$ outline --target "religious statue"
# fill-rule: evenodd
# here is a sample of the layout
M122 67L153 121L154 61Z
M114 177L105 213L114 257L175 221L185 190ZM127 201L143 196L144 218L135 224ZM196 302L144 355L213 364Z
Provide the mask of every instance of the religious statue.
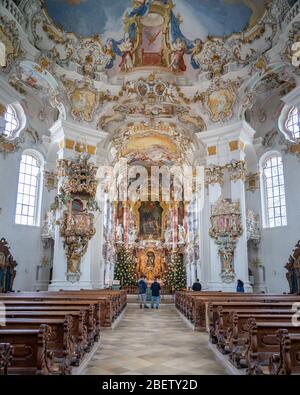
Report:
M124 232L123 226L120 222L117 227L117 241L119 242L123 242Z
M123 42L119 45L119 49L122 53L122 59L120 65L119 65L122 71L130 71L133 67L133 53L132 55L133 48L133 44L128 34L126 34Z
M179 224L178 227L178 240L179 244L185 244L185 230L183 226Z
M172 60L170 66L171 70L175 72L185 72L187 68L184 59L184 55L186 50L186 46L183 40L179 37L175 40L175 41L172 46Z
M135 228L133 227L130 231L128 237L129 244L134 244L137 238L137 232Z
M172 242L171 237L171 229L167 228L165 231L165 243L167 244Z
M147 255L147 269L150 270L154 268L155 258L155 256L153 252L149 252Z

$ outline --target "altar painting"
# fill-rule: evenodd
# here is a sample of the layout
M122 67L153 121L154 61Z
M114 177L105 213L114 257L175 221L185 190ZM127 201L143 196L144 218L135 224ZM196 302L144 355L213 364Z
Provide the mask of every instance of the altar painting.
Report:
M163 209L158 202L143 202L139 210L140 224L140 228L139 230L141 239L147 239L151 238L153 239L157 239L161 238L162 232L162 217Z

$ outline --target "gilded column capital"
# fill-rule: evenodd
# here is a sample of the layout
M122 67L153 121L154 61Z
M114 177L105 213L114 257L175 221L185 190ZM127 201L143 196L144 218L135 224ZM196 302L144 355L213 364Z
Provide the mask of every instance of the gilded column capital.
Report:
M205 186L207 187L210 185L218 184L223 185L224 183L224 167L217 165L210 165L212 166L206 168L205 171Z
M230 180L235 182L240 180L244 182L246 181L246 165L245 161L239 160L241 161L234 160L225 166L229 172L230 176Z

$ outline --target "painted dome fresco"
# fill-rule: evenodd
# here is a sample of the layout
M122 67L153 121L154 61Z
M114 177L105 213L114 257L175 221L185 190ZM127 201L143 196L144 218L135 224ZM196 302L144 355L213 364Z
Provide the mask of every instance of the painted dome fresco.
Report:
M171 4L172 12L180 23L180 27L184 35L192 40L199 38L203 40L208 36L226 36L243 31L254 26L264 14L268 0L181 0L174 1L164 0L124 0L120 1L116 0L44 0L46 9L49 15L57 25L67 32L72 32L79 36L91 36L98 34L103 38L111 38L119 39L122 37L124 29L124 21L128 16L133 17L137 15L149 18L149 9L153 2L160 2L166 5Z

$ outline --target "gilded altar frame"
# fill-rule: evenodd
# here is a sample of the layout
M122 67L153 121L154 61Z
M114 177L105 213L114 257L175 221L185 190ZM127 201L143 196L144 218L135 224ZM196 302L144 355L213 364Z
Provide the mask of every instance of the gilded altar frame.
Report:
M167 217L169 210L171 207L171 203L162 202L158 201L163 210L162 213L162 219L161 234L159 239L157 240L163 241L164 239L164 234L166 229L167 223ZM139 210L141 207L142 203L146 203L145 202L139 201L137 202L132 202L130 203L132 211L133 211L135 225L138 230L140 229L140 219ZM139 241L144 240L142 236L139 233L138 239Z

